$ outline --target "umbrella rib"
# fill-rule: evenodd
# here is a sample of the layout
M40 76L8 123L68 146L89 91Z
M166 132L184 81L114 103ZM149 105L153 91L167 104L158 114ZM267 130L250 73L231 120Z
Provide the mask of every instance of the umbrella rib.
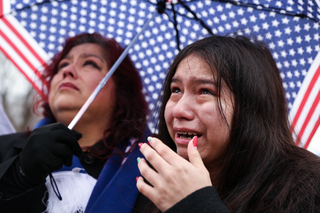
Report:
M240 2L236 2L232 0L212 0L210 1L219 2L226 2L234 5L249 8L247 7L252 7L258 10L269 12L275 12L275 13L283 15L284 13L280 12L285 10L285 15L296 17L304 18L308 18L316 22L320 22L316 18L309 16L305 14L296 12L292 12L283 8L272 7L272 6L267 7L261 4L249 3ZM195 1L197 0L193 0L191 1ZM259 8L260 7L262 8Z
M174 8L174 4L171 2L172 9L173 15L173 23L176 33L177 48L180 52L181 51L180 46L179 31L178 32L177 21L176 12Z
M197 14L193 12L184 2L180 1L179 2L180 4L193 15L195 20L199 22L208 32L209 34L213 35L212 31L200 18L196 15Z

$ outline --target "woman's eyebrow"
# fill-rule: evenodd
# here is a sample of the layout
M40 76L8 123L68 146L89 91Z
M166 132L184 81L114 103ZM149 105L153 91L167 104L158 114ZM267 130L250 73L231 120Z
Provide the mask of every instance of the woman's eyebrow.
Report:
M100 59L102 63L104 61L103 58L102 58L99 56L95 54L85 53L84 53L80 56L84 58L89 57L95 57L99 59L99 61Z
M191 79L191 83L200 84L211 84L216 87L217 85L217 81L215 79L199 78L196 77ZM181 82L182 81L181 79L177 77L173 77L171 80L171 83Z
M178 78L174 77L171 79L171 82L180 82L182 81Z
M94 57L98 58L99 60L103 62L105 60L99 56L95 54L88 53L84 53L80 55L81 58ZM73 56L67 55L65 57L60 60L66 59L70 60L72 57Z
M190 81L198 84L211 84L215 86L217 86L217 81L213 79L198 78L194 78Z

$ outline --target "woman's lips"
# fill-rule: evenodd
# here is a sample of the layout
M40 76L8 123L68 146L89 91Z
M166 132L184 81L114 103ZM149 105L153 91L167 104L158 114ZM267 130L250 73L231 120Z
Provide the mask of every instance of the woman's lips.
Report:
M175 143L178 144L184 145L188 145L188 144L190 141L190 139L186 138L182 138L178 137L178 134L176 134L175 137Z
M66 83L62 83L59 85L59 89L70 89L79 90L78 87L77 87L73 84L68 82Z

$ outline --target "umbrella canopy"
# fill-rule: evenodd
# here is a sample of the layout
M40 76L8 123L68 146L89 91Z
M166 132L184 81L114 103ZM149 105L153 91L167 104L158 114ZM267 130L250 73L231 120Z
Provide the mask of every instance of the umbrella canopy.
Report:
M155 107L166 71L175 55L186 45L209 35L207 28L214 34L224 34L236 32L245 35L254 35L260 40L265 41L271 50L281 73L290 112L290 116L294 130L302 140L297 140L297 145L307 148L320 123L320 77L320 52L320 0L289 0L285 1L257 0L211 1L199 0L181 1L167 3L165 12L156 16L131 49L129 53L140 73L144 83L145 92L151 111ZM93 0L89 1L79 0L52 1L46 0L0 0L0 48L26 76L33 84L36 89L41 93L39 78L41 74L41 67L59 50L65 38L84 32L99 32L106 36L115 38L122 46L127 46L135 35L139 32L146 21L157 8L157 1L137 0ZM153 123L149 122L152 130Z

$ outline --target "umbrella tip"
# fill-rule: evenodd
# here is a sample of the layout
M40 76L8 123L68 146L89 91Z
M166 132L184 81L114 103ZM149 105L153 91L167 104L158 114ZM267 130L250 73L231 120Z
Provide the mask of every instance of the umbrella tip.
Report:
M168 0L159 0L157 3L157 10L160 14L164 13L164 11L166 7L166 1Z

